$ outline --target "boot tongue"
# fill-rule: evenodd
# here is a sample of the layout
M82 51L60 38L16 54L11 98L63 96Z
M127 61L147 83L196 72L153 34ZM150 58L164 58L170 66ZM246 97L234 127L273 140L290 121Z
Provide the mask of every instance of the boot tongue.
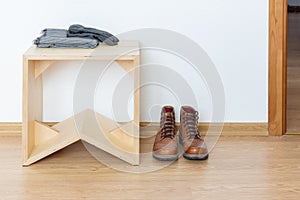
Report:
M173 107L165 107L164 110L165 108L165 112L173 112Z
M191 107L185 107L183 108L185 112L195 114L196 112L197 111L193 108Z

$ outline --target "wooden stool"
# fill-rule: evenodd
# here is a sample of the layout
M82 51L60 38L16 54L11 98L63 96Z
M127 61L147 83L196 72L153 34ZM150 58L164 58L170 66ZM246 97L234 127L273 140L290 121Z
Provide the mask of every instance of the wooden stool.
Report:
M33 46L27 50L23 56L23 113L22 136L23 162L23 166L27 166L67 146L79 140L82 140L97 147L134 165L139 165L139 101L139 72L140 58L139 45L137 41L122 41L116 46L99 45L96 49L68 49L38 48ZM134 120L124 124L120 127L112 120L102 115L91 110L86 110L50 127L43 122L43 90L42 73L56 61L90 60L100 60L114 61L124 68L127 72L131 71L134 79L134 88L137 88L134 94ZM99 127L95 126L95 119L100 121L105 125L100 132ZM75 122L75 118L80 120L81 123L80 130Z

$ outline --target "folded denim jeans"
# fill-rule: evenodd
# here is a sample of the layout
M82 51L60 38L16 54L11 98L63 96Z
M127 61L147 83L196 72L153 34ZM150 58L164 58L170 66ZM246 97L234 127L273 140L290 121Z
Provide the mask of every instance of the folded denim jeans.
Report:
M99 44L98 40L94 39L75 37L70 37L72 38L67 37L67 30L63 29L44 29L42 32L42 36L41 36L34 40L34 44L41 48L94 48Z
M83 38L96 39L100 42L102 42L110 46L117 45L119 41L119 39L113 35L105 31L100 30L93 28L84 27L84 26L78 24L74 24L69 27L67 34L68 37L79 37Z

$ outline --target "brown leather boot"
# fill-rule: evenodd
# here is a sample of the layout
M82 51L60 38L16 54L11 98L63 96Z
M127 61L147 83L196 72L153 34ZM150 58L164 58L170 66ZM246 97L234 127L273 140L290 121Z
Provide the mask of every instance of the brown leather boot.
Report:
M183 157L190 160L204 160L208 158L208 152L207 147L198 130L198 112L193 108L189 106L182 106L180 112L180 121L179 136L181 144L183 145L184 151Z
M166 106L162 108L161 114L160 125L160 129L158 133L156 135L155 141L153 147L153 154L152 152L153 157L159 160L166 161L177 160L178 158L177 141L176 137L175 124L175 119L174 108L171 106Z

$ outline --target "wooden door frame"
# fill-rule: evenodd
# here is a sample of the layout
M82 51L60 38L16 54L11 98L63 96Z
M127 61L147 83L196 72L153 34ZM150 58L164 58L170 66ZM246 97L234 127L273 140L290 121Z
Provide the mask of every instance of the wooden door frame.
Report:
M279 136L283 135L286 131L286 105L287 69L286 65L287 61L287 0L269 0L269 61L268 65L269 65L268 100L268 121L269 135L274 136Z

